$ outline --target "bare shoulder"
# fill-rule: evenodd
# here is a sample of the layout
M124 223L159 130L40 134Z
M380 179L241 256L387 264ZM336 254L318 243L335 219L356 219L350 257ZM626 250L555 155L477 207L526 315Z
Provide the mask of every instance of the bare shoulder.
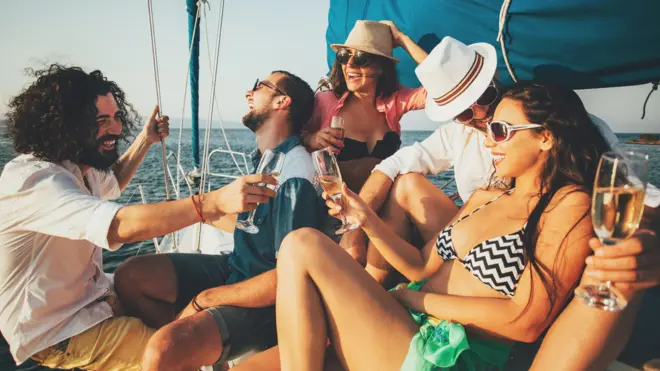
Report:
M472 194L468 200L464 204L464 210L471 210L484 204L498 196L506 192L506 190L498 189L476 189Z
M567 186L560 189L550 201L543 214L539 223L542 233L546 238L552 240L557 236L565 236L559 239L562 241L570 235L572 240L574 239L581 240L586 237L590 237L593 233L590 214L591 202L591 197L589 193L580 187L572 186Z
M545 211L549 214L558 214L575 212L579 212L583 213L591 207L591 195L587 191L580 187L572 185L570 186L565 186L558 190L550 201Z

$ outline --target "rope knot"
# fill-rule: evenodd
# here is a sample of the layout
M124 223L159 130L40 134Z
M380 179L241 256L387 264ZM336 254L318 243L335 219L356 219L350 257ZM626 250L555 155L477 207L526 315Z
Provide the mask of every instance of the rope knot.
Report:
M652 86L650 91L646 98L646 99L643 105L643 113L641 119L644 119L645 117L646 111L646 107L651 96L658 88L660 84L660 81L656 81L652 83Z

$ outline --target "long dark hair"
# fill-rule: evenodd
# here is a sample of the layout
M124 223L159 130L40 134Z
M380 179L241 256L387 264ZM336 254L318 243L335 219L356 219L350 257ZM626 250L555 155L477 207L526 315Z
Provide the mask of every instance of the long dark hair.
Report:
M550 310L555 307L557 299L557 280L551 268L538 261L536 255L536 248L539 235L539 223L540 219L559 190L569 185L572 189L562 197L574 192L583 192L591 195L599 161L601 155L611 148L598 128L591 120L580 98L574 91L561 86L545 85L523 81L504 93L502 100L508 99L521 103L528 122L544 125L537 132L547 130L552 134L554 142L545 165L540 174L540 185L537 203L528 218L526 232L523 239L525 259L532 269L538 272L550 300ZM571 229L575 228L588 214L588 210ZM564 256L560 252L555 259L555 263ZM515 187L515 179L511 179L510 187ZM522 313L527 311L532 300L530 300Z
M398 78L394 62L390 59L376 55L372 55L375 61L374 64L380 66L382 73L377 82L376 96L388 97L399 89ZM335 59L329 78L329 82L336 97L339 98L347 91L347 86L341 64Z

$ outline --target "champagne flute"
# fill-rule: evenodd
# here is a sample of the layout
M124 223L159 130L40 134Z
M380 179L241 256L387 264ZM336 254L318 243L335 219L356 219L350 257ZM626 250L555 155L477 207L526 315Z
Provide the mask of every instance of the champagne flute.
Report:
M344 141L345 134L345 130L344 123L343 119L339 116L333 116L331 120L331 128L339 129L340 133L340 140Z
M342 205L342 187L343 183L339 167L335 157L330 148L326 148L312 152L312 155L316 169L318 174L317 178L322 188L329 196L335 202ZM342 211L341 215L342 225L335 233L335 234L339 235L351 230L358 228L360 224L349 224L346 219L345 215Z
M601 157L596 177L592 202L592 220L595 233L603 245L613 245L631 236L638 229L644 209L644 202L648 168L648 156L642 153L627 151L612 151L606 153ZM609 311L619 311L626 307L627 301L613 290L609 281L604 283L592 284L580 286L575 291L575 295L590 306Z
M276 150L266 150L263 155L254 174L268 174L276 178L278 178L283 167L285 156L283 153ZM251 211L247 219L248 220L237 220L236 224L236 228L240 229L246 232L246 233L255 234L259 232L259 228L254 223L254 219L257 209ZM259 183L258 186L265 186L265 183ZM258 209L259 204L257 206Z

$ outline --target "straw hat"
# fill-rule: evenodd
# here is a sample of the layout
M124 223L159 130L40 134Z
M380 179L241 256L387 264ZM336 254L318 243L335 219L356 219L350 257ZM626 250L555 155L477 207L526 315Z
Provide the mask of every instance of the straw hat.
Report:
M358 20L355 24L344 44L330 44L331 47L335 52L342 48L351 48L390 59L396 63L400 61L392 56L392 51L393 47L392 40L392 34L389 26L385 24L373 21Z
M416 75L428 93L425 111L430 119L436 121L449 121L476 102L491 83L497 69L497 54L495 48L487 43L476 43L468 46L453 38L446 36L431 52L428 56L415 70Z

